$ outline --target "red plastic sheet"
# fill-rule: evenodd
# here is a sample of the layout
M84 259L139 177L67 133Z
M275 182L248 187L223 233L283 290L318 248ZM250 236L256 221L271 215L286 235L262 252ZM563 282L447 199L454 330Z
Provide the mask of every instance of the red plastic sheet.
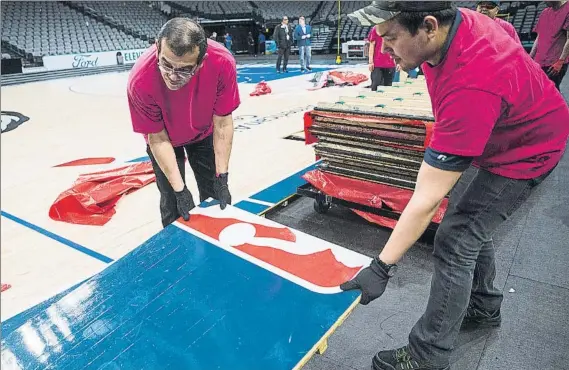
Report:
M397 188L392 186L340 176L323 172L318 170L314 170L306 173L303 178L319 190L330 196L347 201L376 208L385 208L400 213L404 210L410 199L413 194L410 190ZM352 210L357 214L369 221L384 226L392 228L395 226L397 221L389 218L357 210ZM436 223L440 223L446 211L448 203L448 199L444 199L432 221Z
M107 164L111 163L116 160L112 157L96 157L94 158L85 158L79 159L64 163L54 166L55 167L66 167L75 166L92 165Z
M341 72L343 71L330 71L329 76L333 81L335 85L357 85L369 79L366 75L360 73L356 73L349 71Z
M366 75L359 73L355 73L351 71L331 71L329 72L323 72L318 81L314 85L314 86L308 89L312 91L320 89L326 87L330 85L338 86L349 85L357 85L369 79Z
M116 213L115 206L122 197L155 181L155 177L151 163L147 161L109 170L80 175L71 188L61 193L49 210L49 215L51 219L68 223L99 226L105 225L112 217Z
M250 96L258 96L262 95L269 94L273 91L272 90L265 81L262 81L257 84L255 89L256 90L251 93L250 92Z

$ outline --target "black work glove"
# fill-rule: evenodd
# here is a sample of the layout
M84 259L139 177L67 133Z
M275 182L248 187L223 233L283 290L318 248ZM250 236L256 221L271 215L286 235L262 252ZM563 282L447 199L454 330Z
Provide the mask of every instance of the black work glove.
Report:
M179 192L175 192L178 213L183 217L185 221L188 221L190 216L189 213L195 206L192 196L190 192L186 186L184 186L183 190Z
M223 173L225 174L220 174L215 176L214 181L214 197L220 202L220 206L222 210L226 208L227 204L231 204L231 195L228 188L228 173Z
M355 278L340 285L340 288L344 291L359 289L362 292L360 302L363 305L367 305L372 301L380 297L384 292L389 279L387 272L381 267L376 258L374 258L368 267L362 270Z

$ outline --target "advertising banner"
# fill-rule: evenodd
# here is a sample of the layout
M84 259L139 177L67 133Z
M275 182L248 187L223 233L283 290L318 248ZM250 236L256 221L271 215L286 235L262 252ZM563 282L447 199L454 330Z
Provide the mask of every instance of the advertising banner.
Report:
M52 56L47 56L43 58L44 67L48 70L79 69L84 68L93 68L106 66L132 64L143 54L146 49L130 49L126 50L122 50L106 52L83 53Z

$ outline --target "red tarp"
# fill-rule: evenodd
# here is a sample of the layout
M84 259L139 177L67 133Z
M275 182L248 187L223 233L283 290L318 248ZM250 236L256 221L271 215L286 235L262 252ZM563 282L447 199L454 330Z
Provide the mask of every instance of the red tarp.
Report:
M328 173L317 170L312 170L303 175L303 178L319 190L329 196L351 202L376 208L385 208L400 213L402 212L410 200L413 193L411 190L397 188L392 186L361 180L349 178ZM393 228L397 221L389 218L356 210L352 210L357 214L369 221L387 227ZM448 203L448 199L444 199L441 205L433 218L432 222L440 223L446 211Z
M257 83L256 87L254 91L250 93L250 96L258 96L268 94L270 94L272 91L270 87L265 81L264 81Z
M95 158L85 158L79 159L64 163L54 166L55 167L66 167L75 166L92 165L107 164L112 163L116 159L112 157L97 157Z
M147 161L109 170L80 175L71 188L61 193L49 210L49 217L54 220L77 224L101 226L106 224L115 213L115 206L122 196L141 188L156 180L151 163Z
M330 85L338 86L349 85L357 85L369 79L366 75L359 73L355 73L351 71L332 71L328 72L323 72L313 86L307 90L315 90L320 89L326 87Z

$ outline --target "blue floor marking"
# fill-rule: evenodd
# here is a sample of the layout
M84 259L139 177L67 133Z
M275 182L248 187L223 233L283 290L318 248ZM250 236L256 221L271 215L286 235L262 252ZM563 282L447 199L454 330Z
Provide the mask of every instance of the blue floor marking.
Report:
M65 245L90 256L103 262L108 263L113 262L114 260L97 252L87 248L69 240L24 220L4 211L0 211L1 215L21 225L38 232L48 237Z
M306 182L302 177L303 174L316 168L316 164L315 164L303 169L291 176L259 192L249 198L272 203L278 203L287 197L296 193L298 187L305 184Z
M315 293L224 250L171 224L137 248L74 290L58 302L27 321L25 327L16 329L2 339L2 357L8 354L23 368L118 369L152 368L249 370L254 369L288 370L294 367L358 297L358 291L329 294ZM41 347L31 346L44 332L49 332L53 340L45 341Z
M148 161L150 160L149 156L143 156L138 158L137 158L127 161L127 163L139 162L143 162Z
M289 73L283 73L277 74L275 66L265 67L249 67L239 68L237 77L238 83L258 83L262 81L270 81L304 75L308 77L310 73L301 73L299 67L293 68L289 68ZM332 67L312 67L312 73L335 69Z
M269 206L257 203L250 202L246 200L242 200L234 206L236 207L243 210L257 215L269 208Z

